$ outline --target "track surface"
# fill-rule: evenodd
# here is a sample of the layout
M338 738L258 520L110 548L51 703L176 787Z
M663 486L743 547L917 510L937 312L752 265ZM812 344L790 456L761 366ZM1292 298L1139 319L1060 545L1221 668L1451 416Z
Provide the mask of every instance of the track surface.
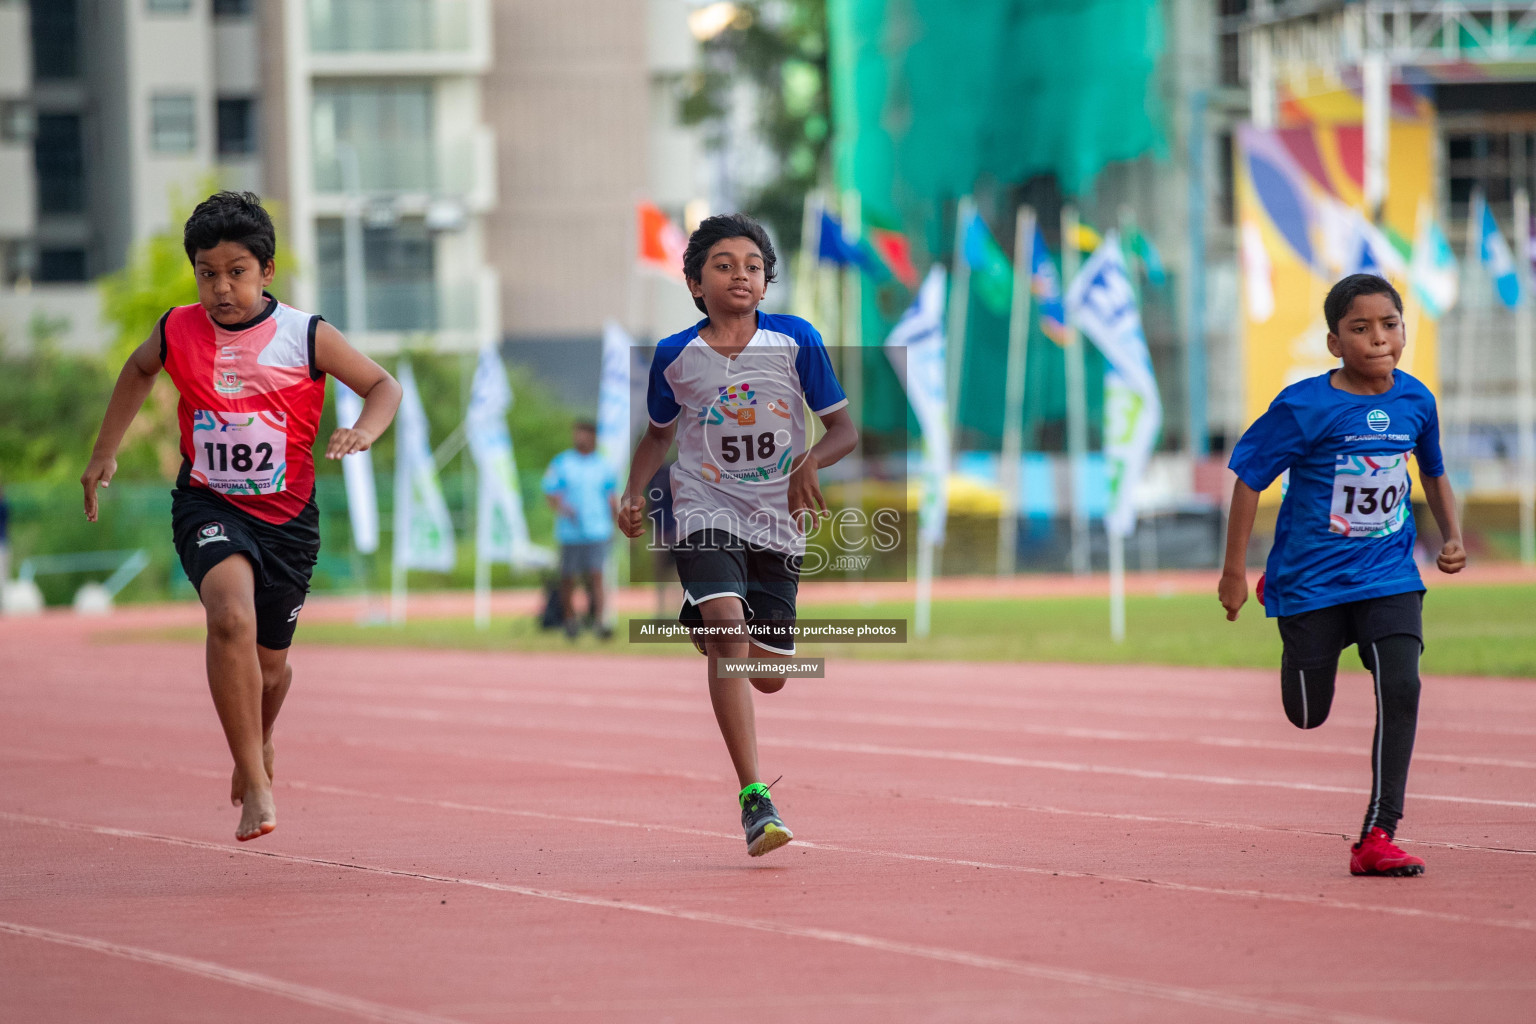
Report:
M841 662L758 703L763 764L797 842L759 861L745 856L726 758L704 695L701 660L538 656L320 648L295 647L295 683L278 730L278 832L248 845L234 843L225 751L194 644L95 644L90 623L54 615L0 626L0 1018L27 1022L268 1020L306 1022L857 1020L1203 1022L1246 1020L1454 1022L1531 1020L1536 972L1536 682L1427 679L1403 844L1430 862L1424 879L1351 879L1344 836L1363 814L1373 713L1367 677L1348 654L1332 721L1306 734L1284 722L1272 673L1226 670Z

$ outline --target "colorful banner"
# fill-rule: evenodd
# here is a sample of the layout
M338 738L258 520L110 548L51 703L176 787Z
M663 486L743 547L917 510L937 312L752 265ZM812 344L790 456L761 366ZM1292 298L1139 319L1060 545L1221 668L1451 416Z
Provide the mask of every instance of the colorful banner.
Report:
M1104 453L1108 476L1109 508L1104 520L1110 534L1129 537L1136 525L1135 492L1154 447L1162 419L1160 400L1130 276L1116 233L1111 230L1071 284L1066 297L1066 309L1071 322L1101 351L1109 365L1105 374Z
M1245 425L1260 416L1279 391L1290 384L1337 367L1337 360L1327 352L1322 302L1332 284L1345 275L1363 270L1383 274L1403 293L1408 341L1399 367L1438 391L1436 322L1410 284L1406 239L1415 237L1420 205L1433 204L1435 127L1433 106L1409 90L1394 89L1388 149L1388 190L1380 222L1372 223L1364 214L1363 108L1356 92L1337 90L1299 98L1287 97L1281 107L1281 127L1269 131L1242 125L1236 141L1235 166L1239 253L1243 287Z
M1474 192L1468 223L1470 230L1477 231L1479 259L1492 280L1498 297L1502 304L1509 308L1519 306L1521 299L1521 288L1510 247L1501 233L1481 191Z
M478 472L476 536L477 559L487 564L501 562L520 569L551 567L555 562L554 553L531 543L518 481L514 450L505 418L514 400L502 361L492 346L480 351L471 387L471 396L465 422L466 437Z
M356 551L361 554L371 554L377 550L379 541L379 519L371 450L347 455L342 461L342 467L348 504L348 512ZM363 399L337 379L335 385L337 425L349 428L355 424L363 408Z
M617 322L607 321L604 328L597 417L597 447L613 470L614 478L621 483L626 480L629 458L633 447L630 439L631 353L635 341Z
M437 477L429 436L429 428L410 364L402 359L397 374L403 392L396 423L396 451L393 561L397 569L415 568L445 572L452 570L455 563L455 544L452 523Z
M943 265L934 264L920 288L917 297L887 338L885 348L897 375L901 379L922 433L922 500L919 511L919 535L933 543L941 544L945 536L948 506L948 481L951 458L948 406L946 394L946 352L944 321L946 277Z

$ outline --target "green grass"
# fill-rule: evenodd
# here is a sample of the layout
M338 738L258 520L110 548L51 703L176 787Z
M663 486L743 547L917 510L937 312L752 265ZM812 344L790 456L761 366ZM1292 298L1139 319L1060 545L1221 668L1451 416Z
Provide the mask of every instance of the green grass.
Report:
M1106 599L957 600L934 603L931 636L901 644L801 644L801 654L836 658L1025 661L1278 668L1280 649L1276 628L1251 601L1238 623L1227 623L1213 595L1133 596L1127 599L1127 636L1123 645L1109 643ZM1536 677L1536 632L1531 613L1536 607L1536 585L1449 587L1433 591L1426 601L1425 673ZM542 633L526 618L496 621L484 632L466 620L415 620L399 628L331 623L300 623L298 643L433 647L482 650L553 651L677 656L692 653L688 645L628 644L622 622L618 639L604 645L586 635L573 644L557 633ZM806 618L909 618L910 603L879 603L867 605L806 605L800 612ZM200 637L199 631L177 631L178 637ZM1345 665L1359 665L1352 652L1347 654Z

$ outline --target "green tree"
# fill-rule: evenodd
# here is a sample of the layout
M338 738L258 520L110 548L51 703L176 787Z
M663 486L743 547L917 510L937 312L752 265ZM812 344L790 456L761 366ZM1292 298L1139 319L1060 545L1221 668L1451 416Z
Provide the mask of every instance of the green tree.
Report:
M702 44L701 65L685 79L680 104L680 118L685 124L706 126L708 144L717 148L726 144L723 130L732 84L742 76L753 85L757 95L760 138L775 158L776 174L745 201L748 208L772 226L782 248L791 252L799 247L804 196L826 178L830 133L830 103L827 56L826 0L742 0L730 26Z

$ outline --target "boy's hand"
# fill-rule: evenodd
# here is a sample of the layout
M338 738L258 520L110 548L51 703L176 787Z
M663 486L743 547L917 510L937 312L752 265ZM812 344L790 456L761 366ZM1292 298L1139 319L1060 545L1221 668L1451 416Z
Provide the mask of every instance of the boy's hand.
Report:
M1452 574L1459 572L1466 566L1466 554L1461 542L1457 540L1451 540L1444 544L1437 558L1437 566L1443 573Z
M97 486L107 487L117 468L116 458L110 456L93 454L87 468L81 478L84 491L84 510L88 522L96 522L98 517Z
M626 537L634 539L643 535L645 527L645 498L640 495L625 494L619 501L615 514L615 520L618 527Z
M790 516L802 534L812 532L822 517L828 515L828 508L819 487L818 473L819 465L815 457L808 452L799 459L790 476L787 497Z
M337 428L329 439L325 455L327 459L339 459L347 455L368 450L375 438L354 428Z
M1227 621L1237 621L1241 607L1247 602L1249 590L1245 573L1233 573L1223 572L1218 589L1218 597L1226 612Z

